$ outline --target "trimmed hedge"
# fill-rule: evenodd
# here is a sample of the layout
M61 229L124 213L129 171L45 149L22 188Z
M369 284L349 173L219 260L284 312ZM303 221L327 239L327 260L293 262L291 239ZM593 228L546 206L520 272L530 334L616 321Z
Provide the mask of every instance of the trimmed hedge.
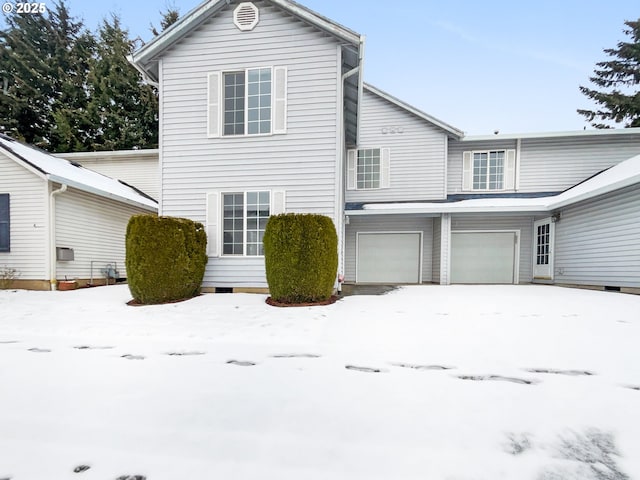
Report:
M203 225L188 219L156 216L152 215L136 215L131 218L127 226L126 239L126 266L129 288L135 301L145 304L157 304L195 297L199 292L208 258L206 254L207 236Z
M266 226L264 237L264 247L266 274L271 297L278 302L295 304L299 303L327 301L332 295L338 267L338 241L335 226L329 217L313 214L290 214L272 215Z

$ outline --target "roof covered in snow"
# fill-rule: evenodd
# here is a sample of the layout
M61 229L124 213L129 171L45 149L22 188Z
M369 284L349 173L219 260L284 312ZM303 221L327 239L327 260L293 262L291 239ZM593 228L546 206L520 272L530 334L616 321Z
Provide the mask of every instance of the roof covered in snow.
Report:
M347 210L348 215L395 214L422 214L426 215L445 213L499 213L518 212L541 213L548 212L640 183L640 154L620 163L558 194L549 196L542 196L537 198L509 197L476 198L450 202L382 203L363 204L359 209Z
M157 211L158 205L156 201L136 188L116 179L106 176L75 163L52 155L37 148L25 145L6 135L0 134L0 150L15 161L30 169L48 181L64 184L80 190L152 211Z

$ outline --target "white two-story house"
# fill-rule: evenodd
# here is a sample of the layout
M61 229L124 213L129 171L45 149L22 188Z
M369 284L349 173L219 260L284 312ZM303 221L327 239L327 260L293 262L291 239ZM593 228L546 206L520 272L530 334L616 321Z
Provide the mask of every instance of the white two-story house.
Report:
M339 237L339 273L349 283L521 283L534 281L628 288L640 288L640 187L640 129L468 137L463 132L362 81L363 36L289 0L234 1L207 0L132 55L131 62L160 90L160 133L159 137L160 215L183 216L207 224L209 260L203 286L205 290L266 288L262 239L268 216L283 212L318 213L333 218Z

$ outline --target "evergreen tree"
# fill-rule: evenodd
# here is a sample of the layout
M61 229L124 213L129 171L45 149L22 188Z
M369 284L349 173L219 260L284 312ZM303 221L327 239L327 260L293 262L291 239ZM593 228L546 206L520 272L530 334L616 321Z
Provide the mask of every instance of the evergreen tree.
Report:
M631 38L631 42L619 42L616 49L605 49L604 52L613 60L599 62L590 80L598 89L580 86L580 91L601 107L595 110L578 109L578 113L586 117L587 121L597 128L610 128L610 122L620 123L625 122L625 127L640 127L640 18L636 21L628 21L624 22L627 28L622 31Z
M49 135L52 121L50 108L53 91L49 46L50 31L48 19L43 15L26 15L13 14L6 17L7 28L0 31L0 119L2 131L12 136L33 144L46 148L49 143Z
M153 87L143 82L140 73L128 62L127 57L133 50L134 42L129 39L127 30L122 27L118 17L113 14L110 20L104 20L99 30L96 59L92 64L88 79L88 90L90 98L88 109L89 117L94 127L91 150L110 150L148 148L156 148L158 143L158 110L157 93Z
M95 40L92 34L83 28L83 24L71 18L65 4L62 2L55 5L55 9L51 13L50 20L52 32L52 40L50 46L55 61L52 63L54 94L52 106L53 123L50 141L50 150L59 152L80 151L86 151L91 143L91 123L87 112L88 102L88 95L86 83L95 49Z
M154 36L158 36L161 32L165 30L175 23L176 23L179 18L179 10L174 6L176 5L167 6L167 10L163 12L160 11L161 18L160 23L161 29L159 32L153 24L151 24L150 29Z

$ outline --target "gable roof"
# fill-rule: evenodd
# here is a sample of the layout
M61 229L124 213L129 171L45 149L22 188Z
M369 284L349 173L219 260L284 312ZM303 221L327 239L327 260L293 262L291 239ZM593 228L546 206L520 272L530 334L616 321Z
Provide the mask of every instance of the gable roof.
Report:
M494 213L517 212L546 213L583 201L591 199L631 186L640 184L640 154L605 170L562 192L554 195L534 198L511 197L489 198L478 198L449 202L441 202L374 203L359 205L356 209L344 211L349 215L394 214L416 214L433 215L443 213Z
M464 137L464 132L452 126L447 123L432 116L395 97L390 94L379 89L367 83L364 84L364 89L388 101L430 123L440 128L455 138L459 140Z
M156 201L134 187L123 182L106 176L75 163L52 155L36 148L23 144L8 136L0 133L0 152L4 153L13 160L29 169L45 180L67 185L77 189L103 197L111 199L151 211L156 212L159 206Z
M233 3L238 3L237 0L206 0L190 11L171 26L131 55L129 60L152 81L158 82L157 59L164 51L197 28L218 12ZM349 44L360 49L362 39L361 35L291 0L265 0L298 19L314 26L343 42Z

